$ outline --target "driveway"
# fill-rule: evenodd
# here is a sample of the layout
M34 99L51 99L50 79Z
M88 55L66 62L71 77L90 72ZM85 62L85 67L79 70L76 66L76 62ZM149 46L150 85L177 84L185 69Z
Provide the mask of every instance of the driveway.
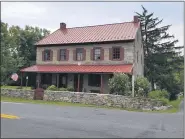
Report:
M166 138L183 138L183 111L175 114L164 114L135 112L131 112L120 110L112 110L98 108L78 107L57 106L36 104L20 103L1 103L1 113L6 114L11 114L19 117L21 119L11 119L1 118L1 138L26 138L30 137L35 138L78 138L76 137L83 138L96 138L100 137L105 138ZM183 110L183 105L180 109Z

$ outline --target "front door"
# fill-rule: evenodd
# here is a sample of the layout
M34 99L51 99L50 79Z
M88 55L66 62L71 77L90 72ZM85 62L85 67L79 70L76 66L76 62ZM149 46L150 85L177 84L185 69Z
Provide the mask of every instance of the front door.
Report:
M74 74L74 89L77 93L78 89L78 74ZM83 74L80 74L80 79L79 88L79 92L82 92L83 88Z
M42 74L41 75L41 81L42 85L48 85L48 86L52 84L52 74L50 73L44 73Z
M59 74L59 88L62 87L63 88L67 88L67 74Z

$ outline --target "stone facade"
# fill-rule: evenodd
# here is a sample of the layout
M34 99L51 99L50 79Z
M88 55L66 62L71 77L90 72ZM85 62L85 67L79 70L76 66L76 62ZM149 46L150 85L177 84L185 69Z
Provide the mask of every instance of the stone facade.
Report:
M134 65L133 72L134 76L139 76L137 75L142 76L144 75L144 54L142 42L141 43L142 38L140 28L137 32L137 33L134 43L135 48L134 51L134 56L133 61Z
M37 46L37 56L36 63L39 64L55 64L57 65L62 64L60 65L67 64L78 64L79 61L74 61L73 58L73 50L75 50L77 48L85 48L86 52L86 58L84 61L80 61L82 65L85 64L122 64L133 63L133 55L134 43L132 42L128 42L130 43L125 43L107 44L99 44L85 45L67 46L54 46L50 47L45 46L43 47ZM109 60L109 48L111 48L114 46L120 46L124 48L124 57L122 61L115 61ZM92 61L91 58L91 49L95 48L93 47L100 47L104 49L104 60L96 61ZM69 60L67 61L58 61L57 58L57 51L62 48L70 50L69 51ZM42 61L42 51L46 50L44 49L51 49L53 52L53 60L51 61Z
M73 58L73 50L75 50L77 48L85 48L86 52L86 58L84 61L80 61L82 65L87 65L102 64L100 65L109 64L113 65L116 64L133 64L134 62L134 74L135 76L140 75L142 76L144 72L144 59L143 48L141 40L141 34L139 29L138 31L134 42L115 43L109 44L95 44L68 46L47 46L41 47L39 46L37 47L36 64L40 65L51 64L57 65L74 64L78 64L79 61L74 61ZM113 46L118 46L124 48L124 56L123 60L116 61L114 60L109 60L109 48L115 47ZM104 60L96 61L92 61L91 58L91 49L95 48L93 47L100 47L104 49ZM61 48L70 50L69 51L69 60L67 61L58 61L57 58L57 53L60 48L61 50ZM53 52L53 60L51 61L42 61L42 52L46 49L51 49Z
M147 110L165 110L172 107L169 106L163 106L161 101L153 100L146 98L142 98L123 96L119 95L103 94L90 93L76 92L68 92L54 91L50 91L48 90L44 92L44 100L47 101L58 101L74 103L80 103L84 104L102 106L113 107L130 109ZM34 91L32 90L25 90L7 89L1 89L1 96L15 97L20 98L29 99L33 99L34 95Z

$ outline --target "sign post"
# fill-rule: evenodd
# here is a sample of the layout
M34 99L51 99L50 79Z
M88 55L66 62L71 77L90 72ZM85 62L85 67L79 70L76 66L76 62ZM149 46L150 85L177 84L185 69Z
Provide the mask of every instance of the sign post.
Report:
M27 88L28 80L28 76L26 76L26 86Z

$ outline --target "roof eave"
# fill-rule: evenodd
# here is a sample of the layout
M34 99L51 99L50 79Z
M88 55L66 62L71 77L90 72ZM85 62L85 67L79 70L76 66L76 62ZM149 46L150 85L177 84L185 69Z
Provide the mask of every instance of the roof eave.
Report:
M98 44L102 44L117 43L123 43L132 42L136 39L130 39L126 40L122 40L110 41L105 41L95 42L91 42L77 43L67 43L53 44L36 44L34 45L38 47L39 45L39 47L46 46L62 46L77 45L83 45Z

